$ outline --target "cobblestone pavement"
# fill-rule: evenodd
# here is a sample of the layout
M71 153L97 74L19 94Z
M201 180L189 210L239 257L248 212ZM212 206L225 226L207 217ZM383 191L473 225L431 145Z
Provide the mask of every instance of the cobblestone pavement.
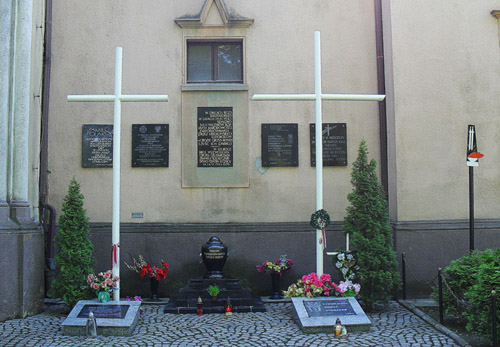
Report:
M329 334L322 333L314 334L303 334L292 318L292 303L280 303L266 304L267 313L237 313L229 317L220 314L190 315L163 314L163 306L147 305L132 336L126 337L104 337L92 338L63 336L60 325L66 316L57 306L48 306L44 313L24 319L9 320L0 324L0 346L125 346L170 346L174 347L205 346L305 346L309 347L336 346L458 346L453 340L439 332L396 302L392 302L385 310L368 315L373 323L370 332L350 333L346 338L338 339Z

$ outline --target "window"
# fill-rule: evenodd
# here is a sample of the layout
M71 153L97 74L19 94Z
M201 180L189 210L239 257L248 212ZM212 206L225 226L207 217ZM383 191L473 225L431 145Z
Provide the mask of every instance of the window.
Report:
M242 41L188 41L187 46L187 83L243 83L243 64Z

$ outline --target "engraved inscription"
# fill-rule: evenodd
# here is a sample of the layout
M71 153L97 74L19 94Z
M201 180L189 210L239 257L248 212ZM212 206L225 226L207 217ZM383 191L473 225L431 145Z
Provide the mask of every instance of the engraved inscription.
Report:
M87 124L82 126L82 168L111 168L113 163L113 125Z
M348 299L342 299L338 300L309 300L311 301L304 300L303 303L309 317L330 316L355 315L356 314Z
M169 124L132 124L132 167L168 167L169 134Z
M197 132L198 160L197 167L233 167L233 111L232 107L198 107Z
M129 308L129 305L115 305L111 304L103 305L88 305L84 305L77 317L80 318L87 318L91 310L96 318L114 318L121 319L125 318L127 312Z
M284 124L262 124L262 167L298 167L298 125L293 123L286 123Z
M323 123L322 128L323 158L323 166L347 166L347 146L346 123ZM311 166L315 166L316 164L315 131L315 124L310 124L310 144Z

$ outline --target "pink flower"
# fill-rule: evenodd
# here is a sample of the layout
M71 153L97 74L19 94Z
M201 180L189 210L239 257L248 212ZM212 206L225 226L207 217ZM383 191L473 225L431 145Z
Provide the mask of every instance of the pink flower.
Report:
M112 274L111 271L107 271L104 275L105 278L110 278Z

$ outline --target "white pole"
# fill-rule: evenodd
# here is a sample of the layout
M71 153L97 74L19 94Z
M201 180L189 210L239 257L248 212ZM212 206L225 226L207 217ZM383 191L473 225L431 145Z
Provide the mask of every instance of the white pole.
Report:
M120 262L119 252L120 238L120 162L121 155L120 151L121 137L121 106L122 78L122 47L117 47L116 50L115 73L115 88L114 111L114 129L113 134L114 138L113 143L113 186L112 219L112 251L116 257L116 261L112 259L113 266L112 271L113 276L119 276L120 270L119 264ZM113 295L113 301L120 301L120 286L118 280Z
M315 70L315 94L316 98L315 109L315 130L316 166L316 210L319 210L323 208L323 181L322 136L322 106L321 73L321 58L320 35L320 31L314 31L314 48ZM318 276L323 275L323 247L322 242L326 242L322 238L322 230L317 229L316 232L316 270Z

